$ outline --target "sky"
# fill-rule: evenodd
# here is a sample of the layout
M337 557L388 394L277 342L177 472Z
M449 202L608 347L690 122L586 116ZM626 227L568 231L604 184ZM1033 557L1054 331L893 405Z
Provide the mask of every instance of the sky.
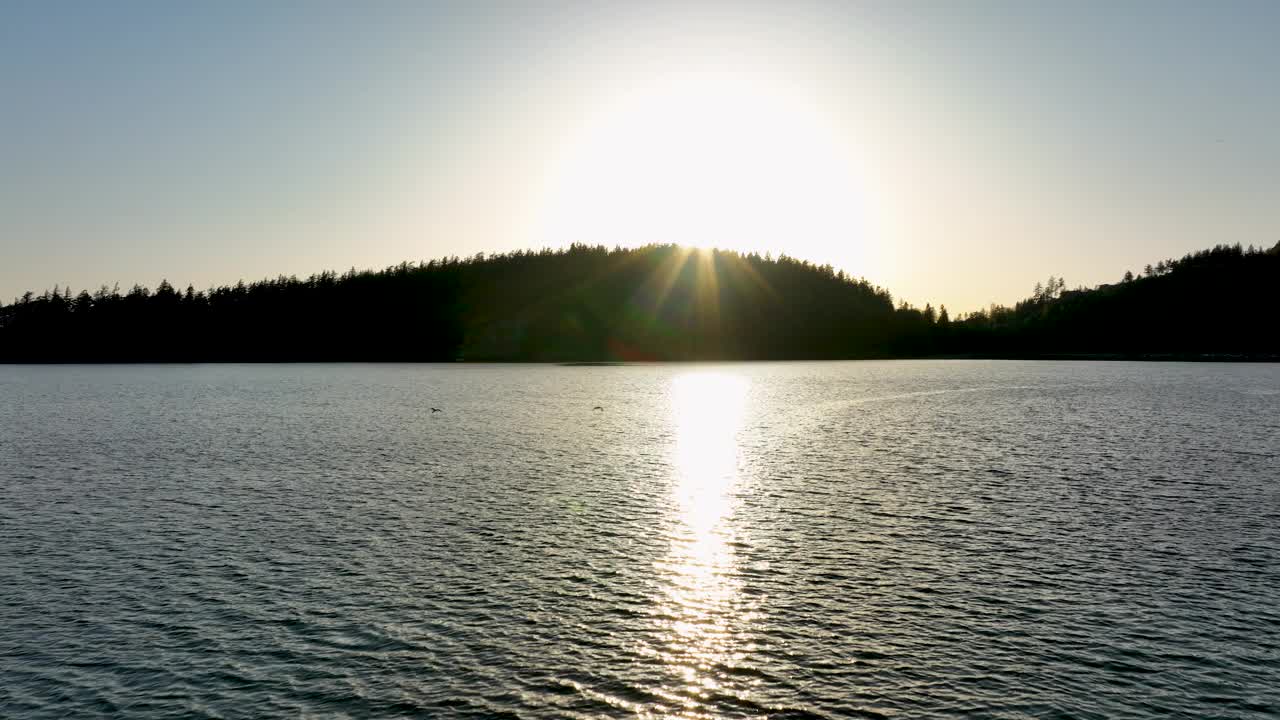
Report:
M1052 273L1072 287L1116 281L1128 270L1221 242L1274 246L1280 237L1280 2L805 2L360 2L237 0L203 3L0 0L0 300L59 286L93 290L104 283L209 287L260 278L582 242L607 245L676 242L789 255L835 266L890 290L896 298L962 312L1019 300Z

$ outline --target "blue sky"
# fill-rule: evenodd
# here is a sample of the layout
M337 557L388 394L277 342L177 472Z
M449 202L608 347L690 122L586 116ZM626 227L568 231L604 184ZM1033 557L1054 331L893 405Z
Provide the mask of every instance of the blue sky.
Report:
M1127 269L1219 242L1270 245L1280 239L1280 42L1280 4L1268 2L981 2L611 3L63 2L0 2L0 299L57 285L214 283L578 241L610 244L673 240L781 252L837 265L910 299L965 310L1018 299L1051 272L1077 285L1113 281Z

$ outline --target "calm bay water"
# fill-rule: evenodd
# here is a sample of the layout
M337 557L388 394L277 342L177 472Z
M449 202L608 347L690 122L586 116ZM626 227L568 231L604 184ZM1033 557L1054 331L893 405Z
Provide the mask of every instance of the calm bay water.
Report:
M257 717L261 716L448 717L1275 717L1280 696L1280 365L971 362L967 361L594 367L355 365L0 367L0 716Z

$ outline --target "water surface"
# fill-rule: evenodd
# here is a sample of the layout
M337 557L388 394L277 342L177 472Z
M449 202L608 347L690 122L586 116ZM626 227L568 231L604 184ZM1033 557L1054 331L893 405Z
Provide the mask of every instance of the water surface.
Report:
M255 717L259 716L448 717L1268 717L1280 706L1280 365L979 362L944 361L595 367L432 365L0 366L0 716Z

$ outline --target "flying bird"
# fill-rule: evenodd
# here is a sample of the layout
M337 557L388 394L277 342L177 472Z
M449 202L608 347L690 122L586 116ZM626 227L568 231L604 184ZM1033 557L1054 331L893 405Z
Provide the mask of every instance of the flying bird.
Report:
M432 407L430 409L432 413L442 412L442 410L438 408Z
M593 411L603 411L603 407L601 406L595 406L593 409Z

